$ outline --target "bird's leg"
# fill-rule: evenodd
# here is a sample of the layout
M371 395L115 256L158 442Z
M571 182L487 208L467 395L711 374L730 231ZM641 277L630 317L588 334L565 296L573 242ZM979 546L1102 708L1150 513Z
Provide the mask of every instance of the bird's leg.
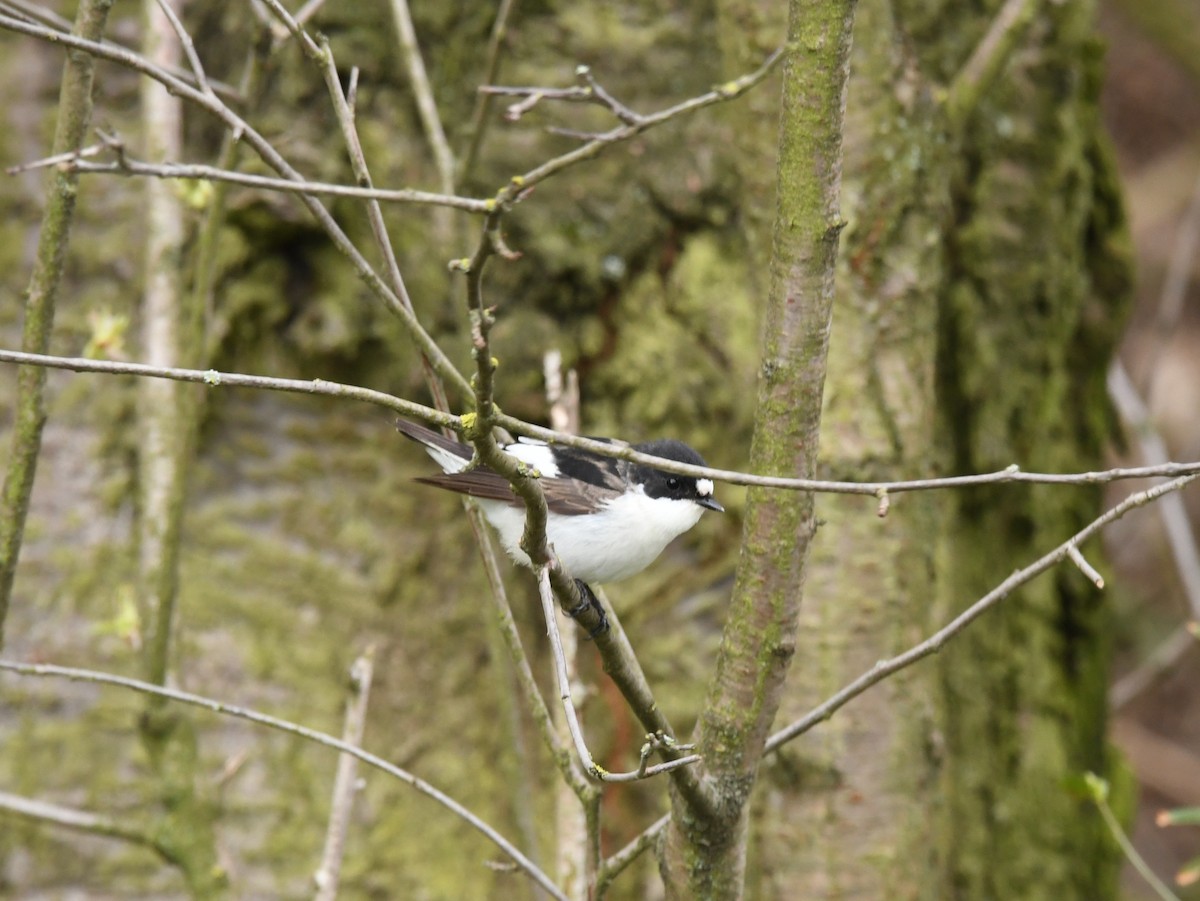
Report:
M605 612L589 585L582 580L576 578L575 582L582 599L579 606L568 612L569 617L576 618L590 608L594 608L598 613L600 620L597 626L589 632L588 638L593 639L609 630L610 626Z

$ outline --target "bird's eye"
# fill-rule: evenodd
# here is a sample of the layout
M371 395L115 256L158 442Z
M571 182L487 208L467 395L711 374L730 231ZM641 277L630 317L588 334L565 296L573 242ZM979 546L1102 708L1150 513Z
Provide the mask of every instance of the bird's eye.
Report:
M669 489L673 490L677 490L680 486L680 479L676 477L669 477L667 480L667 485Z

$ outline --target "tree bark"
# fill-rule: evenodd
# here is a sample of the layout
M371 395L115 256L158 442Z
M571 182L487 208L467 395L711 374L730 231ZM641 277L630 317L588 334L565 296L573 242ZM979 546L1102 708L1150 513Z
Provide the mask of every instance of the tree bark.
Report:
M843 227L838 205L841 170L841 141L854 3L850 0L815 3L793 0L789 9L789 51L784 66L777 206L750 469L756 472L811 476L815 470L839 231ZM816 525L811 494L751 491L749 496L742 552L715 673L701 717L697 739L712 807L704 811L673 789L672 813L659 863L670 898L741 898L745 879L747 803L794 651L805 566Z

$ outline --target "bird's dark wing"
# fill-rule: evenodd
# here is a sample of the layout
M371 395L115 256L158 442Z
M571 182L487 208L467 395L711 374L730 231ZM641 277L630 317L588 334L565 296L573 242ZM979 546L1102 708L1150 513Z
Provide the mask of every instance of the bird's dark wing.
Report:
M544 478L540 480L546 498L548 510L557 514L571 516L596 512L605 502L619 496L620 490L603 486L595 486L569 478ZM521 506L522 502L512 491L508 481L489 469L480 467L465 472L444 474L417 478L416 481L482 499L498 501L515 506Z
M571 478L544 478L540 480L549 510L555 513L568 516L583 515L594 513L622 493L621 489L608 485L597 485Z

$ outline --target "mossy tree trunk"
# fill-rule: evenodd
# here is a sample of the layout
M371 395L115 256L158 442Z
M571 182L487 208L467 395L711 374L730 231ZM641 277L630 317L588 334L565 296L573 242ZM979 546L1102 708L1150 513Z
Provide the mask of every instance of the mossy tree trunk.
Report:
M1015 462L1029 469L1074 470L1095 467L1110 426L1102 380L1129 287L1121 214L1097 119L1098 65L1090 4L1040 9L1031 3L1008 35L1016 49L991 58L998 76L965 83L959 76L998 12L930 2L859 6L844 136L846 219L833 320L819 463L823 477L884 479L1003 468ZM879 686L786 750L764 773L755 805L750 897L1111 898L1117 859L1090 813L1063 785L1082 770L1104 771L1105 641L1103 607L1079 573L1064 570L1030 587L964 636L943 657ZM810 558L793 671L779 721L803 712L879 659L907 647L1022 565L1078 528L1098 511L1098 491L1000 489L983 493L895 497L885 520L861 499L821 496L815 512L822 523ZM756 22L755 3L729 0L721 4L726 21ZM953 112L941 99L965 84L966 105ZM741 163L752 183L764 164L742 149Z
M943 236L948 274L940 293L939 415L955 471L991 470L1014 463L1042 471L1070 471L1096 467L1113 426L1103 383L1130 289L1129 258L1115 175L1101 135L1098 106L1100 56L1094 30L1095 3L1045 4L1004 73L963 124L961 149L953 169L953 213ZM939 660L939 732L945 743L938 842L942 855L942 896L955 898L1098 899L1114 897L1119 856L1092 808L1066 785L1083 771L1108 772L1105 725L1109 622L1101 595L1078 571L1065 567L1028 586L979 627L962 636ZM1102 496L1096 488L1038 489L962 492L953 497L940 577L943 615L952 614L1011 572L1082 526L1096 514Z

